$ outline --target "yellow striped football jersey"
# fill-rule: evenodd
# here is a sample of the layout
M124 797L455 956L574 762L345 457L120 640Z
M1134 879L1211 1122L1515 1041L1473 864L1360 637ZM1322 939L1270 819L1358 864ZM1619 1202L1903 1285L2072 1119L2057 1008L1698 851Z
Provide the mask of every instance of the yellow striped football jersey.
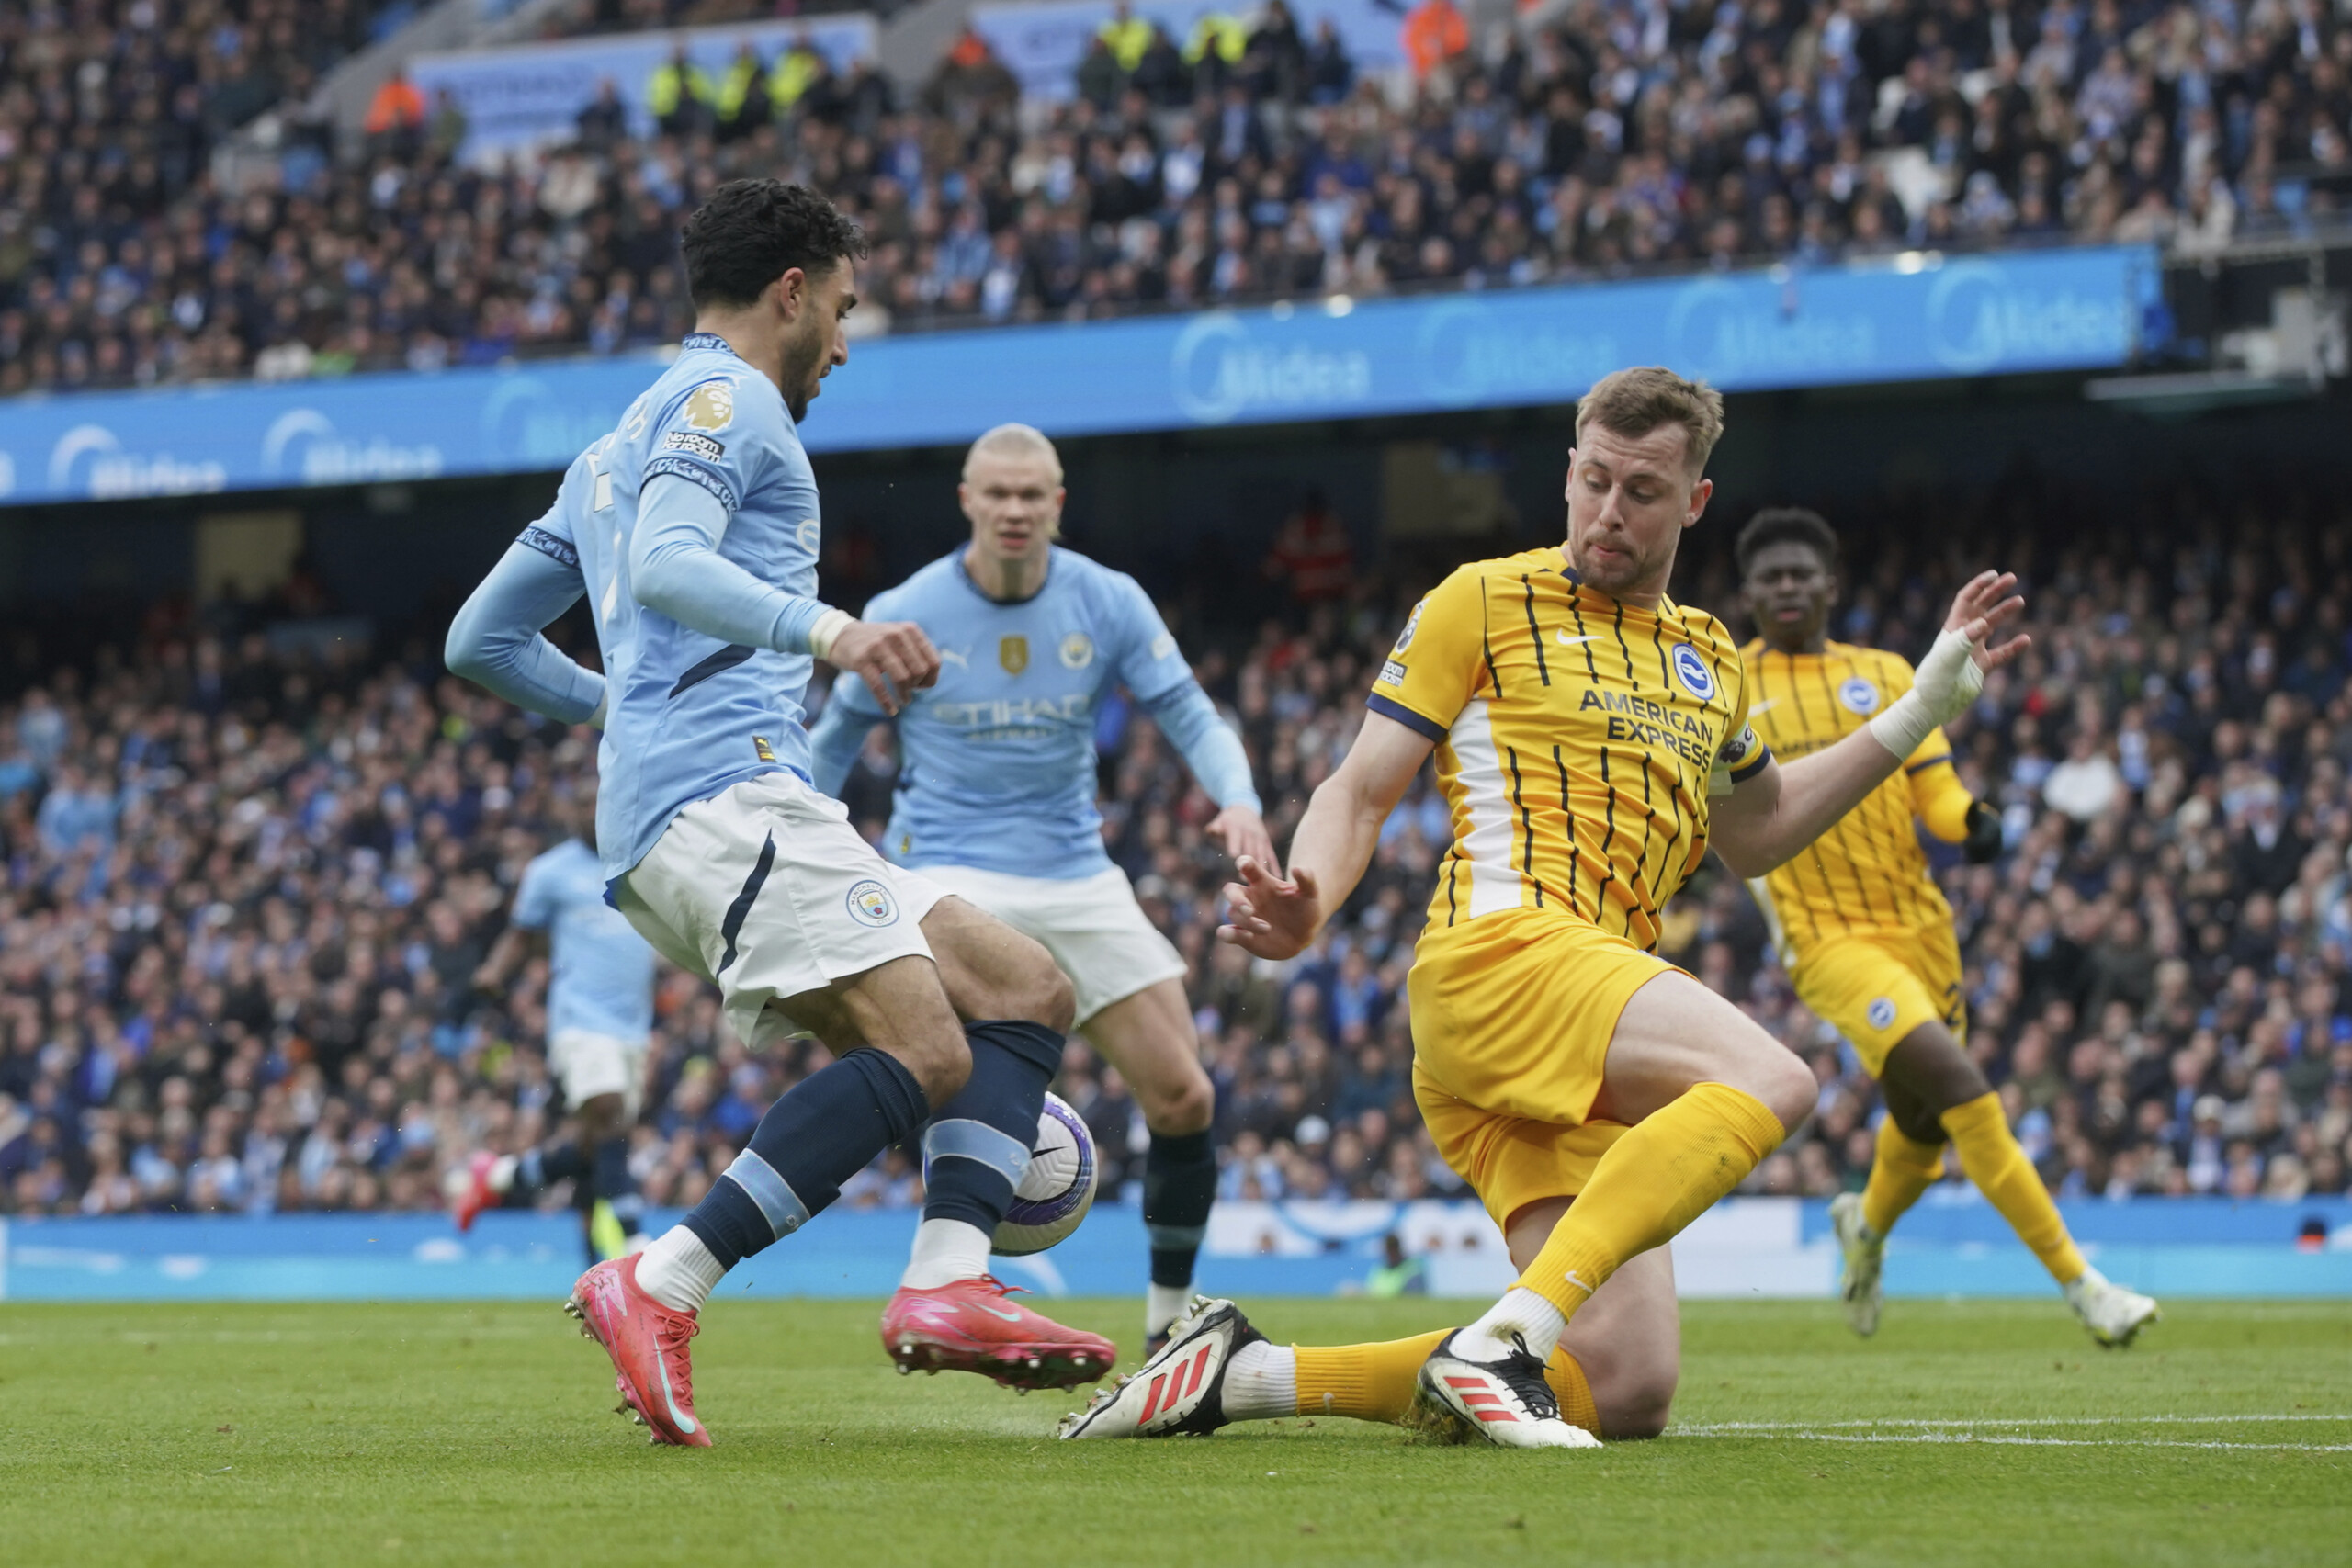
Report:
M1557 546L1458 568L1417 606L1367 698L1371 709L1436 741L1437 781L1451 808L1453 839L1430 902L1430 922L1449 926L1507 908L1555 908L1655 951L1662 907L1699 864L1707 843L1709 798L1762 770L1770 755L1747 722L1747 682L1729 633L1713 615L1663 600L1653 613L1584 586Z
M1914 818L1925 818L1937 836L1955 840L1964 834L1969 795L1951 768L1950 744L1939 728L1930 733L1900 770L1790 862L1751 884L1784 961L1792 965L1821 940L1860 931L1916 929L1950 922L1951 916L1917 838ZM1749 680L1751 722L1775 752L1789 761L1828 747L1861 727L1912 687L1913 671L1904 659L1888 651L1828 641L1821 654L1791 654L1770 649L1758 638L1740 650Z

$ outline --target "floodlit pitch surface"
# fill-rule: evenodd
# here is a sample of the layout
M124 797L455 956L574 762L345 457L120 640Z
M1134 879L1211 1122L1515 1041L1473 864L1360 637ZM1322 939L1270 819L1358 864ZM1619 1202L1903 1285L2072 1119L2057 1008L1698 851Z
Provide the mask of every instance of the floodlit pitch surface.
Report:
M1061 1445L1050 1438L1064 1395L1018 1397L958 1374L901 1379L883 1361L868 1304L729 1302L721 1292L696 1348L698 1400L719 1445L713 1450L656 1450L617 1416L605 1358L548 1304L0 1308L0 1557L24 1564L375 1562L968 1564L1544 1563L2239 1564L2346 1562L2352 1549L2352 1303L2182 1303L2132 1352L2096 1350L2058 1303L1892 1303L1877 1341L1855 1343L1829 1303L1697 1303L1686 1309L1686 1369L1672 1436L1592 1452L1528 1454L1431 1446L1397 1430L1335 1419L1259 1424L1204 1439ZM1400 1335L1450 1320L1442 1303L1255 1303L1256 1320L1276 1337L1331 1342ZM1134 1344L1132 1303L1069 1304L1066 1317Z

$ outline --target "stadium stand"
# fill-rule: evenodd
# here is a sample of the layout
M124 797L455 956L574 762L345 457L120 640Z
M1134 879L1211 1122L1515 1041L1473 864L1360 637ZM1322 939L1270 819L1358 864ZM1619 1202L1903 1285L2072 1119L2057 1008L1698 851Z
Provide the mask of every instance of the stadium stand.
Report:
M469 987L562 781L591 764L593 735L532 723L414 654L403 664L320 658L227 621L189 623L158 608L124 647L15 634L0 713L0 1213L435 1209L443 1171L479 1147L521 1147L554 1114L543 1055L542 968L495 998ZM2352 1148L2352 512L2342 494L2162 491L2103 498L2041 480L1993 493L1889 501L1844 519L1857 553L1837 635L1917 654L1962 566L1954 540L2028 571L2036 649L1952 732L1964 779L2004 811L2008 851L1992 865L1943 867L1967 959L1973 1043L2031 1153L2060 1194L2344 1192ZM1457 1190L1420 1130L1405 1076L1412 1043L1398 990L1447 826L1433 794L1417 788L1390 822L1373 873L1322 943L1291 966L1261 965L1212 941L1222 868L1199 834L1210 808L1147 720L1117 710L1102 716L1109 843L1193 967L1188 983L1218 1090L1228 1196L1413 1196ZM1268 561L1265 623L1182 622L1204 681L1242 728L1279 842L1353 736L1365 681L1421 586L1357 570L1326 531L1297 528ZM1805 1055L1822 1083L1816 1120L1755 1177L1758 1190L1825 1194L1861 1183L1876 1092L1842 1044L1795 1004L1745 891L1715 869L1673 906L1667 950ZM673 973L662 987L654 1077L634 1163L655 1202L690 1203L725 1165L771 1099L812 1066L807 1048L753 1056L728 1036L707 989ZM1133 1174L1140 1121L1117 1077L1074 1050L1060 1086L1094 1127L1112 1181ZM848 1190L853 1205L913 1202L920 1177L892 1154ZM1689 599L1730 606L1726 540L1706 538L1685 573ZM893 764L877 741L847 791L859 819L878 833ZM300 578L284 603L250 608L254 624L322 609ZM1241 603L1231 583L1165 586L1178 603Z
M289 378L652 346L684 330L686 308L671 261L680 212L737 172L784 173L823 189L859 216L874 239L868 330L1043 319L1405 288L1483 288L1665 268L2105 240L2153 241L2186 252L2339 225L2352 185L2352 32L2339 8L2260 0L1854 4L1792 0L1642 9L1572 0L1543 31L1474 50L1446 0L1430 0L1408 18L1416 67L1398 96L1356 75L1335 35L1273 5L1180 40L1127 17L1081 62L1073 102L1022 103L1012 77L967 30L910 101L870 68L839 74L814 55L755 62L793 81L789 95L687 86L650 141L628 138L611 105L588 110L572 142L484 170L460 161L466 125L455 105L389 101L374 132L247 190L215 186L205 155L221 125L305 83L356 29L367 7L343 3L288 55L289 9L253 0L248 27L196 25L212 7L129 5L75 56L54 26L18 21L0 50L0 391L256 376ZM577 6L583 26L662 25L675 6Z

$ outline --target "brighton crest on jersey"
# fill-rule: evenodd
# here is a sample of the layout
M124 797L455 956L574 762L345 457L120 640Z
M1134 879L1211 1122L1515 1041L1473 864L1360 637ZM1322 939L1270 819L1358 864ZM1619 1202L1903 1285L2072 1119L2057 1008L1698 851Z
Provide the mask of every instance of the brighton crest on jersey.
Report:
M1109 868L1096 803L1094 727L1102 695L1120 682L1146 705L1190 681L1190 669L1151 602L1131 577L1056 547L1044 587L1028 600L1009 604L992 600L971 580L958 549L870 602L865 617L919 623L941 652L937 686L916 694L898 719L904 761L883 849L891 861L912 867L952 864L1054 881L1085 878ZM838 682L831 698L878 722L883 716L861 682Z
M656 955L626 918L605 902L603 867L595 852L572 838L533 859L525 870L515 898L514 924L548 932L551 969L547 998L548 1037L576 1030L632 1043L649 1037L652 1022Z
M808 757L801 699L814 669L809 655L722 642L637 603L627 577L641 487L656 475L675 475L717 497L730 515L718 554L787 593L814 598L821 529L816 479L777 387L714 333L687 335L674 363L626 412L617 427L574 459L551 513L519 540L580 570L609 682L596 832L608 884L636 865L682 807L779 767L808 777Z

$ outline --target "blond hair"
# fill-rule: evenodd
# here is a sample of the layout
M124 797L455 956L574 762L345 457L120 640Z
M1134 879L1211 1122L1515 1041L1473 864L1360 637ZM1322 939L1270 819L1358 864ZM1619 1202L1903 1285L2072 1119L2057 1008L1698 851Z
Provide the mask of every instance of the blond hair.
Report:
M1034 426L1018 423L1007 423L994 427L982 434L969 447L961 475L968 483L974 462L985 455L1016 459L1032 458L1043 460L1051 471L1053 485L1060 489L1064 477L1058 455L1051 441Z
M1693 477L1702 472L1724 430L1723 395L1702 381L1688 379L1660 366L1623 368L1602 378L1578 401L1575 430L1581 445L1589 427L1596 424L1619 436L1636 440L1667 424L1679 424L1686 434L1686 460Z

